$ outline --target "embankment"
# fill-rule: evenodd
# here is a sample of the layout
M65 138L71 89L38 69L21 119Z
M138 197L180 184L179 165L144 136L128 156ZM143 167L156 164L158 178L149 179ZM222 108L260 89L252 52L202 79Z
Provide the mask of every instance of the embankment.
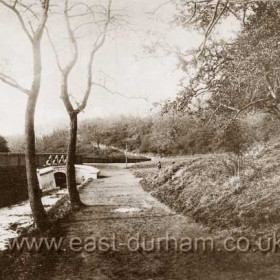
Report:
M212 230L229 230L233 232L239 232L251 234L254 232L260 232L263 234L277 230L280 222L280 144L278 142L266 144L257 151L249 154L242 160L239 174L237 174L236 166L236 159L227 155L211 155L201 158L188 160L164 166L162 170L158 171L155 165L149 165L139 166L134 169L134 174L138 177L142 178L140 182L144 189L152 194L152 195L178 212L182 213L207 226Z

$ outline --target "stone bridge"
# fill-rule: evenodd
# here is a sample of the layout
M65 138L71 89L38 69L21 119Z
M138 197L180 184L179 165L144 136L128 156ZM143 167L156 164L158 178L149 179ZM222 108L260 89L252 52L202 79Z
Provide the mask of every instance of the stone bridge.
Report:
M0 194L0 207L8 206L28 199L26 171L25 166L25 155L21 153L0 153L0 179L1 183ZM41 189L44 191L50 190L58 187L62 188L66 186L66 172L65 168L66 158L66 153L46 153L42 154L37 154L36 156L37 174ZM94 157L83 155L76 155L76 175L77 183L80 184L84 181L91 178L95 180L98 176L99 170L91 166L100 163L121 163L125 162L125 158L105 157ZM133 163L145 161L151 159L143 158L128 158L128 163Z
M67 187L66 186L66 166L64 165L53 165L55 166L44 167L37 170L37 174L40 186L43 191L45 191L53 189L58 187L63 188ZM77 184L81 184L85 181L89 179L97 179L98 177L99 171L98 169L91 166L85 165L75 165L76 175L76 180Z

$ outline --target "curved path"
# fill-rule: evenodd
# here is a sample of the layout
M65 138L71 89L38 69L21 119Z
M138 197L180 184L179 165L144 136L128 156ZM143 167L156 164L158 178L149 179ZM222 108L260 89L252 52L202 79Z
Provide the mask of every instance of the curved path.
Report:
M54 253L44 256L41 268L37 270L37 279L59 279L132 280L136 279L143 280L173 280L178 279L182 280L197 279L279 279L279 271L275 268L271 270L260 271L256 272L259 267L258 263L254 266L250 265L233 253L229 254L224 252L205 253L199 252L183 252L176 249L174 240L170 239L170 243L161 243L168 235L176 238L178 247L183 238L193 238L207 235L198 225L190 222L186 217L176 214L153 198L141 188L138 181L129 170L118 167L109 167L103 166L101 170L103 178L92 182L81 190L82 200L90 206L76 213L61 224L64 239L62 252ZM70 242L79 237L84 243L74 246L75 250L81 249L78 253L70 249ZM84 247L90 241L96 240L97 249L91 253L92 246ZM139 238L142 244L136 251L137 242L131 238ZM152 251L147 244L155 244ZM102 244L101 237L106 245ZM146 247L142 246L145 240ZM109 250L106 244L110 243Z

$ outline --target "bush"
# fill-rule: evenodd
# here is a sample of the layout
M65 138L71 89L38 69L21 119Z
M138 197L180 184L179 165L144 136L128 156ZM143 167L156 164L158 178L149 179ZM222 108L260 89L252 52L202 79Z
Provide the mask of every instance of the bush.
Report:
M5 138L1 136L0 137L0 152L5 153L10 152L10 150L8 146L8 144Z

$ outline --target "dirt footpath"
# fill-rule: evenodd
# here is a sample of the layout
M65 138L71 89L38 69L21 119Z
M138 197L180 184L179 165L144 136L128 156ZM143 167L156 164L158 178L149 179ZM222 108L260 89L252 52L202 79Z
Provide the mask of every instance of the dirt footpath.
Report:
M87 185L81 192L82 201L90 206L77 212L63 222L60 229L63 239L63 249L56 253L45 254L28 279L60 279L129 280L159 280L220 279L279 279L279 268L275 266L273 268L260 271L260 263L251 264L233 253L218 252L185 252L177 249L182 243L182 238L189 238L193 239L202 236L206 237L207 233L197 225L193 223L185 217L175 213L157 201L150 195L142 190L137 180L129 170L114 166L108 167L102 166L102 178ZM166 244L169 235L177 240L170 239Z

